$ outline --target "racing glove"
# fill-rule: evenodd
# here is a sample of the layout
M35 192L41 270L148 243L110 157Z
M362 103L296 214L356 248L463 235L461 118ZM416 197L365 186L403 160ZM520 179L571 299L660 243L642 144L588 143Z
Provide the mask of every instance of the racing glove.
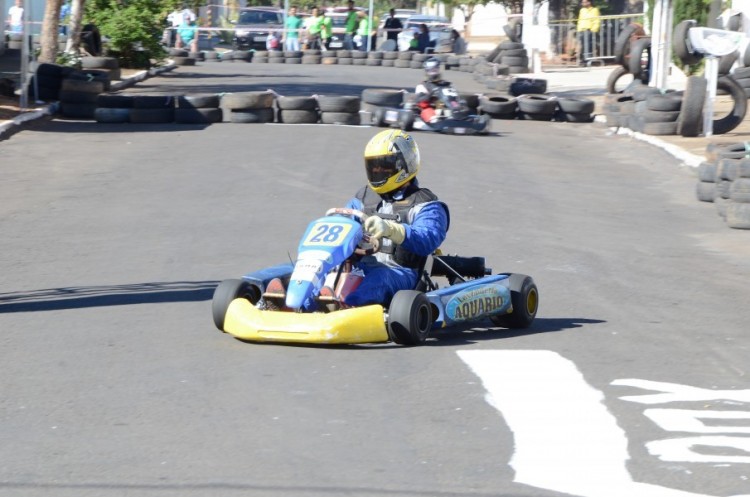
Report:
M364 225L365 229L375 239L388 238L395 244L402 244L406 235L404 226L402 224L395 221L385 220L377 216L370 216L365 221Z

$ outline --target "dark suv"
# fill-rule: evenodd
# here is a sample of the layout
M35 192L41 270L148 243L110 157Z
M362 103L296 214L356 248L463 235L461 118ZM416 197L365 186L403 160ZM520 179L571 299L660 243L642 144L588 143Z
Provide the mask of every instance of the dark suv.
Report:
M283 25L283 11L278 9L268 8L247 8L241 10L237 21L235 24L235 30L233 40L233 47L236 49L251 48L265 50L267 38L270 32L275 31L281 40Z

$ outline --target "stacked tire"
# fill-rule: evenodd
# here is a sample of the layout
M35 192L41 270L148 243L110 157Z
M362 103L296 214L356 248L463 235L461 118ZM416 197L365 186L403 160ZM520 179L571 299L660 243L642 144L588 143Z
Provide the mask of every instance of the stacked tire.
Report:
M366 65L367 59L367 53L359 50L353 50L351 53L351 64L357 66L361 66Z
M518 108L518 103L516 98L512 96L497 95L493 96L489 95L482 95L479 99L479 108L481 113L489 115L492 119L515 119Z
M274 122L274 106L276 98L274 93L270 91L250 91L250 92L225 93L221 98L221 106L224 111L224 120L234 123L267 123Z
M171 48L169 53L171 58L175 65L180 66L195 66L197 61L196 57L191 57L189 51L182 49Z
M411 66L412 57L416 54L414 53L416 52L407 51L403 52L398 52L397 58L394 62L394 67L399 68L410 68Z
M130 112L130 122L142 124L162 124L173 123L175 118L175 97L167 95L133 95L133 107Z
M317 99L321 123L326 124L355 125L361 125L360 113L359 113L361 102L360 98L356 96L324 96L320 95Z
M746 144L742 143L718 145L710 143L706 151L707 160L698 166L698 181L696 189L697 198L701 201L714 203L717 213L726 220L728 227L736 229L750 229L750 159Z
M353 65L352 52L354 51L348 50L337 50L336 52L337 64L342 65Z
M222 122L223 113L220 107L220 97L214 93L207 95L192 95L178 96L176 100L176 106L174 120L176 123L187 124L208 124Z
M500 64L507 66L510 74L520 74L529 72L529 61L527 49L523 43L510 41L503 41L488 55L488 59L493 63ZM494 57L490 60L489 56Z
M542 121L553 121L557 110L557 101L552 97L545 95L526 94L517 98L518 108L518 114L520 119Z
M59 110L61 115L67 118L93 120L95 117L95 112L97 105L97 99L99 95L104 92L105 86L102 81L66 78L62 82L59 94L60 106Z
M269 61L269 52L267 51L256 51L253 56L252 61L254 63L261 64L270 62Z
M317 101L314 97L294 96L279 96L276 100L278 107L278 116L277 121L281 123L292 124L314 124L318 122L319 118L319 114L317 108Z
M322 64L322 52L317 49L309 49L311 50L306 50L302 52L301 61L302 64L308 64L306 65L315 64Z
M655 136L674 135L678 134L678 120L681 113L682 99L680 95L669 93L662 95L658 89L644 86L643 90L656 90L655 92L649 91L634 94L633 113L628 124L632 130Z
M383 61L383 52L372 51L367 54L366 65L371 66L381 66Z
M385 89L363 89L361 96L361 109L374 115L379 109L394 108L398 108L402 105L404 97L403 92L399 90Z
M121 70L119 64L118 59L113 57L98 57L93 56L89 57L81 57L81 67L85 70L95 70L101 73L106 73L108 76L110 81L119 80L121 79Z
M97 99L96 108L94 115L95 120L99 123L113 124L126 123L130 122L130 116L133 105L133 97L129 95L122 95L100 94Z
M301 64L303 55L301 51L285 51L281 53L283 53L284 61L287 64Z
M68 75L73 72L73 69L55 64L42 63L38 65L34 74L29 83L28 93L33 100L42 100L46 101L59 100L59 94L62 84L63 79Z

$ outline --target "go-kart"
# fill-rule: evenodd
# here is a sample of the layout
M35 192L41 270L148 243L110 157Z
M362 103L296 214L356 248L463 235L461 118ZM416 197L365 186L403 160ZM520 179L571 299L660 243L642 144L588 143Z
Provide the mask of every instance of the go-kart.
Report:
M409 94L404 104L399 108L380 107L373 112L372 121L373 125L380 127L390 126L394 124L405 131L417 130L432 131L450 134L487 134L490 130L491 118L487 115L480 115L472 114L465 101L461 99L454 87L446 86L438 89L437 96L434 100L435 118L429 122L425 122L421 116L421 109L412 100L413 94Z
M515 273L492 274L483 257L464 257L435 254L428 258L414 289L398 291L389 303L350 307L345 304L345 297L356 288L363 278L353 263L377 251L380 245L363 231L364 213L352 209L334 208L309 224L299 244L297 262L281 264L247 274L240 279L223 280L215 289L212 304L213 319L217 328L241 340L264 342L296 342L342 344L393 342L405 345L416 345L424 342L432 331L452 325L489 318L497 327L526 328L534 321L539 303L538 288L531 277ZM439 276L447 279L447 286L440 288L436 280Z

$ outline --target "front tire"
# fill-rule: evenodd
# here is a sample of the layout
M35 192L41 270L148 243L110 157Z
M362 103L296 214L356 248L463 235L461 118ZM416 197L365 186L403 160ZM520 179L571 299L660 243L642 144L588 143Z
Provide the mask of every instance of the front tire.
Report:
M374 112L372 118L372 122L374 126L379 127L385 127L385 110L381 108L377 108Z
M396 293L392 300L388 310L387 325L389 338L395 343L403 345L419 345L425 341L433 324L432 308L428 299L424 293L413 290L403 290Z
M212 302L212 311L214 323L219 330L224 331L224 321L227 310L232 301L238 298L245 298L253 304L257 303L261 295L260 290L255 286L244 280L236 279L229 279L221 282L214 291Z
M412 131L414 126L414 114L410 111L402 111L399 115L399 121L398 119L400 129L407 132Z
M491 321L497 326L514 329L521 329L530 327L534 320L538 309L539 299L539 295L537 287L533 280L530 276L519 274L511 274L509 278L509 286L511 293L511 301L513 309L512 313L501 315L491 316Z

